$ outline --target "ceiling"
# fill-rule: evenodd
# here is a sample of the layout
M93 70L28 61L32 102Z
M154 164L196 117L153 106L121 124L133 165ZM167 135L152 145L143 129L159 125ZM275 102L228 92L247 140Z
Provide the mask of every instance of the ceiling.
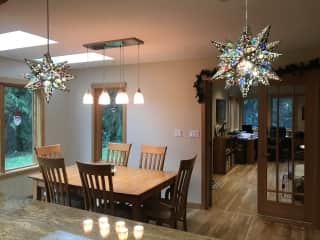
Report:
M51 54L54 56L85 52L86 50L81 46L85 43L131 37L136 37L145 41L145 45L141 47L141 56L142 62L155 62L185 59L191 59L215 57L217 53L216 49L210 44L210 40L237 40L244 24L244 0L67 0L51 0L51 34L50 38L59 42L59 44L51 45ZM281 40L280 51L286 54L312 49L320 49L320 22L319 17L320 1L316 0L303 1L299 0L249 0L249 21L252 30L255 34L268 24L272 25L270 40ZM21 30L45 37L45 0L10 0L4 4L0 6L0 33ZM46 50L44 46L0 52L0 56L20 61L26 58L39 58ZM126 63L135 63L137 51L136 47L129 47L125 49ZM115 61L108 64L117 64L119 53L118 49L107 50L107 55L115 57ZM75 66L83 68L84 64L79 64Z

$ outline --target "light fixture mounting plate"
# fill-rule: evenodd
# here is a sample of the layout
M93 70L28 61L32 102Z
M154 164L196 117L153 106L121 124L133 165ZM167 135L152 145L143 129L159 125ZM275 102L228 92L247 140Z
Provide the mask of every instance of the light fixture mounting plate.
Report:
M119 39L113 40L96 42L92 43L83 44L83 47L93 50L100 50L114 48L124 47L129 46L140 45L144 44L144 41L140 39L133 37L131 38Z

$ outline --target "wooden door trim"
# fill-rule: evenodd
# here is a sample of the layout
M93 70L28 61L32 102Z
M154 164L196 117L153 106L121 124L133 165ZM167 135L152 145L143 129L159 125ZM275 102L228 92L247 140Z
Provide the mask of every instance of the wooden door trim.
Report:
M211 189L212 167L212 106L213 102L212 95L212 81L207 80L203 82L204 94L205 101L201 106L201 206L203 209L207 209L211 207L212 203L211 195Z
M93 151L92 152L92 156L93 162L101 160L100 159L100 155L102 150L101 147L101 141L99 140L101 136L101 125L102 109L100 105L98 104L99 96L104 89L108 90L115 89L121 90L120 89L126 86L125 82L120 84L116 83L109 83L107 84L92 84L93 94L94 104L93 102L92 121L92 130L93 128L92 135L92 147ZM125 104L123 105L122 106L122 142L125 143L127 142L127 105Z

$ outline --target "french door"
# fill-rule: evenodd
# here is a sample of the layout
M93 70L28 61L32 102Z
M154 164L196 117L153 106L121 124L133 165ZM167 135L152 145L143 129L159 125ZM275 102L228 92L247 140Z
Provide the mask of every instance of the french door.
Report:
M307 120L306 112L305 108L307 108L305 91L306 87L302 81L297 82L283 81L282 83L260 88L259 97L259 149L258 180L258 211L260 214L298 220L307 220L306 207L309 198L307 188L309 179L307 167L309 163L307 158L305 158L308 147L306 143L306 138L309 130L306 126Z

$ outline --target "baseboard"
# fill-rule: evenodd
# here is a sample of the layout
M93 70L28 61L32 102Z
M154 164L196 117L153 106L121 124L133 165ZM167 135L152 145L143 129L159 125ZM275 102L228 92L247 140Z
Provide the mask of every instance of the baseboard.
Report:
M188 208L197 209L203 209L203 208L202 204L198 203L188 202L187 205Z

